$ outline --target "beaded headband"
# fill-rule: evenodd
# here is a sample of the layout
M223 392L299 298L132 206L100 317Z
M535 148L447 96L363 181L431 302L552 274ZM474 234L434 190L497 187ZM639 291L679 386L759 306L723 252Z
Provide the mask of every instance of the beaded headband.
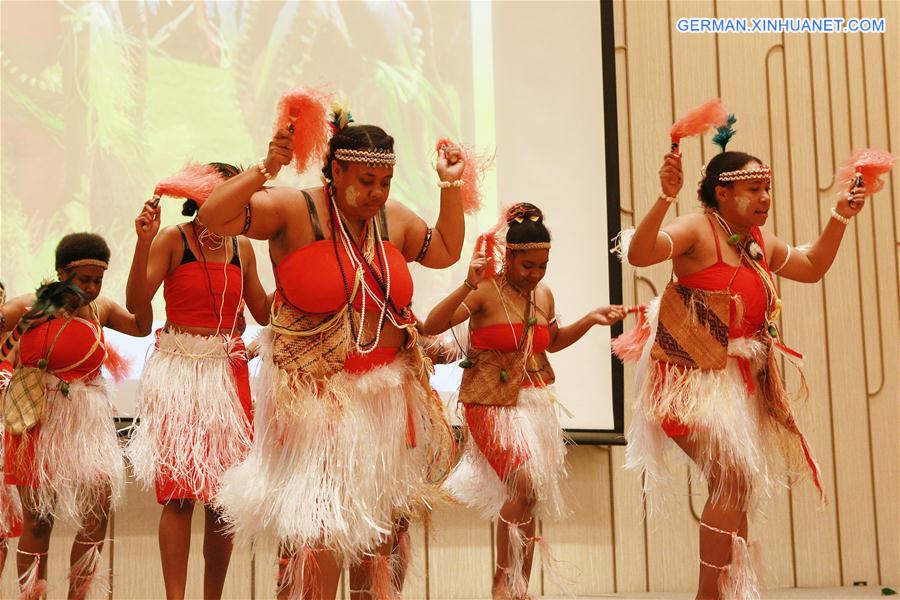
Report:
M771 180L771 170L769 166L765 165L755 169L745 169L722 172L717 178L719 182L729 182L741 180L746 180L763 179L767 181Z
M508 250L515 250L513 251L521 250L544 249L551 249L551 242L532 242L530 243L506 243L505 245Z
M95 266L100 267L105 270L108 269L108 263L97 259L79 259L81 260L76 260L69 263L64 266L62 270L67 270L78 267L85 266Z
M366 163L371 166L394 166L396 161L395 155L392 151L385 149L358 150L341 148L335 151L335 158L342 161Z

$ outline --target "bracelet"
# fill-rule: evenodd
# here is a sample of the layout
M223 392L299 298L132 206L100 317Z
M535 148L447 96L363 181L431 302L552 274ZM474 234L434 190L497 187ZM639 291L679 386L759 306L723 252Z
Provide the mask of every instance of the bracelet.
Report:
M257 164L257 166L260 172L265 178L267 181L271 180L275 177L270 174L267 170L265 166L265 158L261 158Z
M421 249L416 257L414 262L421 262L424 258L430 246L431 240L432 240L433 230L431 227L426 227L426 233Z
M792 247L790 244L786 244L786 255L780 266L774 269L772 269L772 273L777 273L781 271L785 267L789 261L791 257L792 251Z
M658 200L663 200L669 204L671 204L675 202L677 198L676 197L668 196L661 192L659 196L658 195Z
M249 229L251 225L251 217L252 219L251 209L249 201L245 208L245 218L244 225L242 229L241 234L242 235L246 234Z
M672 237L669 233L664 230L660 230L660 233L666 237L669 243L669 251L667 256L665 260L671 259L674 251L674 242Z
M464 285L469 289L473 291L477 290L477 286L472 284L467 278L465 279L464 280Z
M850 223L851 219L850 217L846 217L837 212L836 208L832 207L831 210L831 218L836 220L842 224L847 225Z
M463 187L464 183L463 179L459 179L452 181L438 181L438 187L442 189L447 189L453 187Z

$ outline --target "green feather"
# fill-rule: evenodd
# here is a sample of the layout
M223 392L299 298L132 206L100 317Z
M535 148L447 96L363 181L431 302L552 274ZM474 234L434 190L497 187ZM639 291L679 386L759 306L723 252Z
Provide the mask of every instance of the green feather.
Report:
M713 136L712 141L714 144L719 146L724 153L725 149L732 136L737 132L732 128L736 121L735 115L729 114L726 124L716 128L717 133Z

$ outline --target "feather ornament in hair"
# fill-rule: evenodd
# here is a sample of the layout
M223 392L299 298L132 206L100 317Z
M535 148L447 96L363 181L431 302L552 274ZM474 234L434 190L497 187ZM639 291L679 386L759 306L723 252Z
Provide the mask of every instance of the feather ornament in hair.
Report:
M462 175L463 185L461 189L463 210L465 214L473 214L479 211L481 207L482 195L480 184L485 172L492 166L494 157L478 154L472 148L460 144L464 162L464 170ZM436 145L437 152L455 144L448 138L441 138Z
M846 159L842 163L835 176L835 184L841 187L847 186L851 190L861 186L865 187L865 195L870 196L881 190L884 184L879 176L891 170L895 159L893 155L885 150L872 148L857 149Z
M291 131L294 157L294 165L298 173L304 172L314 161L318 161L325 155L331 132L327 122L326 102L329 95L312 88L298 87L284 94L279 101L275 129L287 128Z
M729 114L725 124L716 128L717 131L712 138L712 143L720 147L722 152L726 152L726 147L730 140L737 131L732 127L736 122L736 118L733 114Z
M718 98L714 98L690 110L680 119L674 123L670 131L670 136L672 144L672 151L677 152L681 139L701 135L713 127L718 127L726 123L729 115L726 108Z
M194 200L198 205L202 205L216 187L225 181L224 177L214 166L201 164L192 162L187 164L180 172L159 182L154 191L155 196L169 196Z

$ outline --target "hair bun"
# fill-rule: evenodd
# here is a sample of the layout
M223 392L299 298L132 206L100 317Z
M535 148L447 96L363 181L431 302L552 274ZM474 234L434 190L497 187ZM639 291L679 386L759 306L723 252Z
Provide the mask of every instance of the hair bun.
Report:
M543 214L539 208L532 204L531 203L518 203L512 206L507 210L505 218L507 225L511 227L517 224L521 224L527 220L536 223L543 223Z
M333 102L331 107L332 113L332 118L330 125L334 134L338 133L345 129L350 123L355 122L352 115L346 108L337 101Z

